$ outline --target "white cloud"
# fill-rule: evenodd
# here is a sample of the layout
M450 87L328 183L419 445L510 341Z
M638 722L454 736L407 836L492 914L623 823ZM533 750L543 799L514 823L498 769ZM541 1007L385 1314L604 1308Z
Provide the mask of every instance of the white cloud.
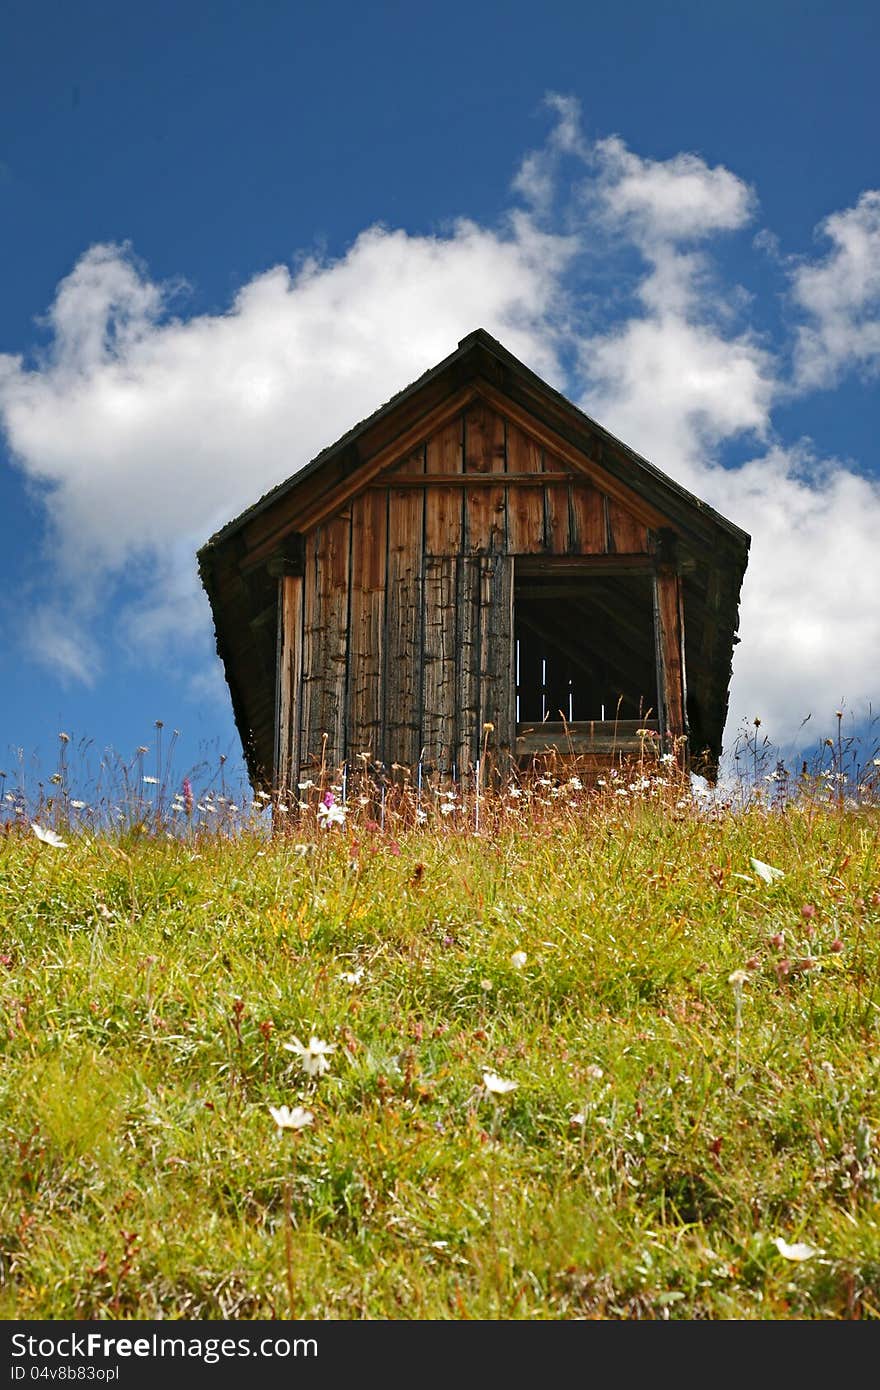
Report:
M580 103L574 98L556 93L548 93L544 100L544 107L556 113L556 122L542 146L528 153L523 159L511 185L538 213L548 213L557 191L560 162L564 156L574 156L583 161L590 160L590 149L582 133Z
M880 190L864 192L855 206L827 217L819 229L832 243L832 249L818 263L801 262L792 273L792 291L795 302L807 314L808 320L798 331L795 360L797 383L804 389L833 385L848 368L875 374L880 368Z
M616 136L590 143L581 132L577 102L551 95L555 124L544 146L526 155L514 185L531 210L507 212L495 229L462 220L435 237L372 226L339 258L271 268L247 282L225 313L184 316L180 286L159 286L125 246L93 246L61 283L47 318L49 350L36 364L0 356L0 417L18 465L43 498L65 613L46 605L23 623L23 642L73 679L95 681L100 667L89 621L112 604L121 648L146 659L182 636L190 641L189 682L215 682L208 607L195 574L195 551L209 534L453 349L462 335L482 325L616 434L753 535L735 660L730 720L760 714L771 737L792 737L805 713L821 718L845 700L877 699L878 487L843 463L816 460L808 444L783 445L773 433L773 402L788 391L781 353L750 329L743 294L722 280L710 256L711 238L745 229L756 207L755 193L742 178L689 152L654 161L636 155ZM825 260L796 267L794 299L808 319L798 344L799 384L827 384L844 366L874 366L880 194L866 194L854 207L823 224L834 246ZM720 450L733 444L755 456L739 467L720 467ZM619 296L622 247L630 297ZM191 652L203 651L202 678ZM114 585L125 575L125 603ZM564 380L560 362L575 363Z
M750 534L752 543L740 609L741 644L735 649L727 743L740 723L756 715L779 742L794 738L806 714L828 728L841 702L861 713L878 694L876 654L880 647L880 487L839 461L816 459L808 443L786 448L774 442L765 454L736 467L719 467L719 447L732 441L771 441L773 401L791 391L777 358L753 331L738 326L744 300L735 290L721 286L706 255L681 244L746 225L756 204L752 190L725 169L712 169L690 154L659 163L634 157L615 139L597 145L600 173L593 193L605 219L625 231L642 256L644 268L636 289L637 310L605 331L584 337L579 353L584 408L657 465ZM828 344L835 332L837 366L857 353L865 361L871 336L850 333L855 313L867 305L879 207L868 196L853 213L827 220L839 252L818 268L799 268L801 304L811 308Z
M51 667L63 685L79 684L93 688L102 672L103 666L97 646L80 617L49 603L38 606L28 613L26 622L22 630L22 641L25 651L34 661Z
M706 468L698 479L704 499L749 531L753 539L742 595L740 622L741 644L736 648L731 696L730 726L759 716L773 739L791 740L807 714L816 730L831 731L835 711L844 706L850 714L865 715L869 699L877 700L877 654L880 649L880 563L877 540L880 530L880 486L837 461L816 459L807 446L777 447L733 470Z
M599 176L595 191L608 220L625 227L634 240L652 245L658 241L700 240L719 232L739 229L751 219L756 203L754 192L749 186L723 166L710 167L703 159L693 153L682 153L664 162L644 159L630 151L619 137L613 136L596 142L595 153L599 166Z
M607 334L584 341L580 361L588 384L584 396L584 408L630 445L683 484L720 442L746 432L765 435L770 419L769 409L775 387L772 358L748 333L726 338L709 319L700 319L695 313L663 308L630 319Z
M72 601L85 611L113 576L141 565L140 629L145 643L167 631L207 627L205 604L195 574L195 550L216 528L287 476L447 353L474 327L484 326L550 376L558 375L550 316L570 247L565 238L542 233L520 212L498 233L462 220L444 237L418 237L373 226L336 262L305 261L296 274L276 266L245 284L226 314L171 318L168 291L152 282L125 247L93 246L61 284L46 321L52 333L50 352L33 370L14 357L0 357L0 408L11 451L28 478L42 486L56 560Z
M723 166L711 167L694 154L682 154L663 162L634 156L617 136L596 143L598 171L589 199L597 208L600 220L628 238L641 252L645 266L635 292L640 309L603 332L585 337L580 354L587 408L641 452L682 481L682 470L692 470L719 442L747 431L762 435L768 429L770 404L776 388L776 365L750 331L736 332L737 296L719 285L706 255L686 245L719 232L736 230L748 223L756 203L752 189Z

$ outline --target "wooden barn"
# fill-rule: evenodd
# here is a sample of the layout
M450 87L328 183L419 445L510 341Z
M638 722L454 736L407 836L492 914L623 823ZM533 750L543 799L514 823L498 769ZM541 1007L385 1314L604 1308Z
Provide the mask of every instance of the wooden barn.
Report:
M423 767L460 777L481 758L521 767L548 749L579 755L587 766L639 752L650 729L653 746L679 753L712 777L720 752L749 537L580 411L481 329L464 338L454 352L212 537L197 555L250 775L255 787L283 787L309 776L323 753L329 766Z

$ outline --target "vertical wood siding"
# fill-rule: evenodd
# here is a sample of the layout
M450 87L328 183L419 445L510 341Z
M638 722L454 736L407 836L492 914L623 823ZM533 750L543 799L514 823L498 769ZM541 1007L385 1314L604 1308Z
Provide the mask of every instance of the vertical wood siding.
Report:
M543 488L536 486L511 485L507 489L507 532L509 554L534 554L544 552L544 503ZM543 448L517 426L509 422L507 430L507 450L508 472L514 474L538 474L544 471Z
M279 788L288 789L294 785L299 773L299 759L302 640L303 579L299 576L285 576L279 580L278 669L278 682L276 724L276 782Z
M449 772L455 755L457 711L456 702L456 580L457 556L426 556L423 589L423 671L422 748L428 763Z
M463 772L479 757L484 724L492 724L491 745L497 751L513 748L515 737L513 625L514 556L648 554L650 541L645 526L515 424L478 401L376 480L343 510L305 536L303 579L284 581L279 686L278 768L312 767L325 745L329 765L362 757L412 767L421 756L442 770ZM680 594L659 585L657 607L665 642L680 642ZM682 676L669 663L669 724L683 726ZM544 485L516 480L547 473L556 477ZM469 475L493 479L469 485Z
M454 618L457 667L456 674L456 706L457 720L455 765L458 772L463 773L476 761L481 717L480 698L480 671L481 603L479 561L469 556L459 556L457 560L457 582L456 609Z
M391 488L388 492L388 527L384 683L382 699L387 736L384 757L390 767L395 761L409 768L418 761L421 744L422 707L422 653L423 649L422 590L424 567L424 493L420 490Z
M305 563L304 655L303 666L303 704L301 758L307 761L325 755L329 766L338 765L347 755L345 718L349 644L348 640L350 584L351 512L349 508L315 529L307 539Z
M658 665L661 684L660 697L663 732L675 738L686 733L686 710L682 599L680 578L673 569L662 567L655 577L655 626L658 649Z
M462 549L464 493L461 486L431 486L430 500L425 519L425 551L432 555L457 555ZM425 453L425 472L432 475L460 475L463 471L463 419L457 419L439 431L427 441Z
M513 557L494 555L480 559L480 722L477 732L479 740L487 725L493 725L487 745L506 754L510 752L515 741L514 710L515 693L513 651Z
M482 483L476 487L466 489L465 529L465 552L471 554L498 553L506 547L506 488L501 484L492 487ZM466 474L489 475L502 475L506 472L505 420L483 404L477 403L466 412L464 422L464 457Z
M352 762L364 757L372 762L384 758L383 731L383 690L388 504L386 494L376 491L365 491L353 500L351 512L351 595L346 714L348 757Z

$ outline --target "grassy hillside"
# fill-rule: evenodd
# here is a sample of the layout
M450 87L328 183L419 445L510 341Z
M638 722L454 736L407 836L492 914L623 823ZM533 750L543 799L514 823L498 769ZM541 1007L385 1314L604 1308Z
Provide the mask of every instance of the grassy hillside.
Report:
M285 834L266 836L265 816L211 831L170 807L168 822L129 821L116 833L55 821L60 845L45 842L21 816L0 836L0 1115L0 1314L3 1318L838 1319L880 1316L878 962L880 955L880 811L872 797L850 805L802 789L786 803L724 806L647 776L594 793L553 777L475 802L425 792L422 815L347 799L344 819L288 810ZM312 1118L299 1129L280 1128L270 1108L303 1107ZM333 1048L301 1055L312 1037Z

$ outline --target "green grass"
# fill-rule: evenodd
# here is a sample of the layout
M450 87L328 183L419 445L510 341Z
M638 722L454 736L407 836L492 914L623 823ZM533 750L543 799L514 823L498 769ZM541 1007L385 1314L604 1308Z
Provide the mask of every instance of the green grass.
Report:
M483 801L479 835L470 810L387 833L357 823L278 836L69 832L64 849L40 843L25 824L0 837L0 1314L5 1319L657 1319L843 1319L880 1316L878 960L880 956L880 811L797 798L786 806L704 811L672 792L619 798L548 786L515 802ZM311 1079L283 1042L315 1035L334 1045L328 1074ZM306 1105L315 1120L298 1134L278 1131L268 1106ZM486 1067L517 1084L507 1096L488 1095L481 1079ZM781 1255L776 1239L817 1251L799 1262ZM750 859L784 870L765 884Z

